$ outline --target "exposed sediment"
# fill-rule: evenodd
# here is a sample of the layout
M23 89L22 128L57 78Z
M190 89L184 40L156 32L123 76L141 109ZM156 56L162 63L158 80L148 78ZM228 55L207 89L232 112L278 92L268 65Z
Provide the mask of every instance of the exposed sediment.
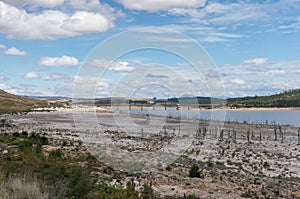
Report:
M89 121L91 115L86 112L76 114L78 118L74 120L72 112L68 111L58 111L54 112L35 112L22 115L10 115L6 118L12 121L12 126L0 128L3 132L28 131L46 133L52 139L76 140L84 143L96 143L117 147L126 154L146 154L163 150L173 144L174 151L168 151L176 157L170 164L158 166L153 174L147 170L135 171L124 176L124 182L130 178L134 178L137 187L145 182L149 182L157 195L180 197L191 194L203 198L227 198L256 197L263 198L268 196L276 198L293 198L300 197L300 147L298 143L298 128L289 126L264 125L227 122L226 123L183 119L179 118L134 115L118 114L102 111L96 113L96 123ZM189 170L192 164L197 164L200 168L201 178L189 178ZM103 164L107 163L109 155L97 157ZM111 157L111 159L128 157L121 154L117 157ZM85 147L93 153L89 144Z

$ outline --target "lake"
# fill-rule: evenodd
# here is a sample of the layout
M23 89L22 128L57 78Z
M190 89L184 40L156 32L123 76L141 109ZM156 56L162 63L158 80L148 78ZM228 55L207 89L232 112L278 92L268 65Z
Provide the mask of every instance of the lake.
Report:
M207 120L220 120L252 123L275 124L288 125L300 127L300 110L192 110L182 109L176 110L176 108L167 108L166 110L163 108L154 108L145 107L143 108L131 108L130 113L139 114L160 115L165 116L180 117L200 119ZM118 108L110 109L115 112L129 112L128 108L122 107Z

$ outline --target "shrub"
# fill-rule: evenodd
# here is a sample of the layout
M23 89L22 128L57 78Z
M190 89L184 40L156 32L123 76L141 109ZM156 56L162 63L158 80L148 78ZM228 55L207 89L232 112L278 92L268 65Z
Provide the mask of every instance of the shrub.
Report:
M19 132L14 132L13 135L13 137L20 137L20 136Z
M172 169L172 168L169 164L166 168L167 171L171 171Z
M252 193L249 189L247 191L241 194L241 197L246 198L252 198L253 194Z
M269 169L270 167L269 163L265 161L263 164L263 166L265 169Z
M189 195L185 198L190 199L199 199L199 197L193 195Z
M41 138L40 136L40 141L42 145L48 145L49 143L49 141L47 137L43 136Z
M85 198L92 189L92 183L89 177L85 175L81 169L79 168L73 168L72 172L71 173L70 180L67 188L66 195L68 198L73 197L77 199Z
M28 132L26 131L22 131L21 135L23 136L21 137L28 137Z
M196 178L200 178L201 177L199 169L199 166L195 164L193 164L189 171L189 177Z
M59 149L55 149L57 150L54 150L49 153L49 157L54 158L61 158L63 155L62 151Z
M153 198L153 190L151 185L145 184L143 186L142 198L149 199Z
M45 180L49 181L53 184L55 184L59 181L64 179L67 175L68 176L67 166L64 163L56 161L52 161L54 162L49 162L43 165L43 168L41 168L42 175L44 179Z

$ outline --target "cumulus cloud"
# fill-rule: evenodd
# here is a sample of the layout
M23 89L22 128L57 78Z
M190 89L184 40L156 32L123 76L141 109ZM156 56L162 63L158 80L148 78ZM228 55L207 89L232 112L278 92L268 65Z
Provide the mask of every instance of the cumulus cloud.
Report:
M11 55L16 55L25 56L27 53L24 51L18 49L14 47L12 47L4 51L4 54Z
M268 61L268 59L264 57L260 57L262 58L256 58L245 60L244 61L245 64L262 65L263 65L267 63Z
M72 77L65 74L59 73L52 73L54 74L46 75L42 78L45 80L52 81L61 81L66 83L71 82L73 82L74 79Z
M91 61L91 65L102 68L109 66L107 69L112 71L121 72L128 72L133 71L135 67L128 62L121 62L123 61L116 62L112 62L108 60L98 59Z
M65 13L59 10L43 10L39 12L28 12L24 9L15 7L0 0L0 32L4 34L9 38L32 39L54 39L66 37L75 36L81 35L87 33L97 33L104 32L113 27L114 27L114 21L116 17L113 12L113 10L103 14L99 12L79 11Z
M206 2L206 0L191 0L187 1L183 0L174 0L170 1L162 0L120 0L120 1L125 8L135 10L144 10L152 12L162 10L168 10L174 8L196 8L204 6Z
M244 94L251 95L263 95L267 93L273 93L278 92L289 89L299 88L300 84L299 77L300 69L300 60L294 60L292 61L287 61L277 62L269 61L265 64L261 65L255 65L255 63L249 64L243 62L238 64L232 65L228 65L220 66L220 70L222 75L222 78L225 83L226 88L226 92L233 92L235 96L244 96Z
M4 45L0 44L0 49L5 49L7 47Z
M128 72L133 70L135 68L132 66L130 66L128 62L119 62L115 63L112 67L110 67L111 70L121 72Z
M37 73L33 72L30 72L26 73L24 77L28 79L35 79L39 77Z
M68 56L56 57L51 57L45 56L40 59L38 63L41 65L46 66L75 66L79 64L79 62L77 58Z
M63 75L59 74L52 74L50 75L45 77L44 79L49 80L61 80L63 77Z
M47 0L49 1L41 0L21 0L23 1L17 0L1 0L4 2L19 8L26 6L38 6L42 7L51 8L55 7L64 3L64 0Z

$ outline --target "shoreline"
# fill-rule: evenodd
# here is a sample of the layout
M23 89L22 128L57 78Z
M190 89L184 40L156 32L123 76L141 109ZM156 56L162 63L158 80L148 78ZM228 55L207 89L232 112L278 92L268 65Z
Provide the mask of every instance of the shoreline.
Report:
M213 109L206 109L209 110L235 110L240 111L238 110L259 111L273 111L280 110L278 111L283 110L300 110L300 107L285 107L281 108L271 107L259 107L243 108L228 108L229 107L222 109L223 108L217 109L219 108Z
M273 107L252 107L248 108L244 107L240 108L231 108L227 107L215 108L198 108L186 106L181 106L179 109L199 110L221 110L235 110L239 111L240 110L259 111L272 110L270 111L277 110L300 110L300 107L279 107L281 108ZM152 106L150 105L114 105L110 106L109 105L105 106L99 106L95 108L111 109L123 107L138 108L144 109L142 108L152 108ZM166 109L171 108L176 108L176 106L167 106ZM162 106L155 106L155 108L161 108L165 106L160 105Z

